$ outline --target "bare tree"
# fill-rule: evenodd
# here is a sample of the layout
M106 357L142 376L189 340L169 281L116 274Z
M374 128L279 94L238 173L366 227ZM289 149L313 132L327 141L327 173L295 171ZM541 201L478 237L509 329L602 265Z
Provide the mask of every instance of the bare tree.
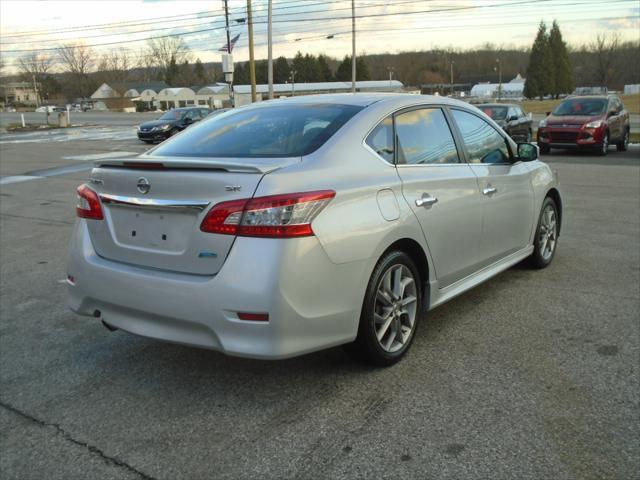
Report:
M53 64L53 58L45 54L35 53L31 53L23 56L18 59L18 68L20 73L27 81L31 81L34 79L37 81L41 81L43 77L51 71Z
M95 58L93 50L89 47L83 44L64 44L57 48L57 55L63 67L77 82L77 88L81 96L87 96L88 92L88 75L94 66Z
M164 38L150 38L147 42L147 47L144 53L152 64L160 69L163 74L170 64L173 57L175 63L180 64L193 59L188 46L187 46L181 37L166 37Z
M595 61L593 66L596 80L600 86L608 87L611 76L613 72L617 53L620 41L620 36L617 32L609 35L603 34L599 34L593 42L589 46L592 53L595 54Z
M129 69L133 66L129 52L125 50L115 51L103 54L100 62L98 65L98 71L102 72L104 78L106 82L120 83L124 83L128 80L129 74Z

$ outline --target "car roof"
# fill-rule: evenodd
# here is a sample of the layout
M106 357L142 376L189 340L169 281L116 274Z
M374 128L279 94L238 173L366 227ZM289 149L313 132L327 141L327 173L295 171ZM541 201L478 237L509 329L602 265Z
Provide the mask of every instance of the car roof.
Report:
M469 104L458 100L440 96L400 93L337 93L335 94L326 94L304 95L254 103L240 108L272 105L276 102L282 104L312 105L317 104L336 104L360 106L365 107L374 104L380 103L395 104L401 106L404 104L408 105L418 103L449 105L462 105L469 106Z
M590 94L586 95L570 95L565 98L566 99L599 99L606 100L613 97L617 97L617 95L611 94Z
M521 105L520 104L512 103L483 103L479 104L475 104L476 107L505 107L521 107Z

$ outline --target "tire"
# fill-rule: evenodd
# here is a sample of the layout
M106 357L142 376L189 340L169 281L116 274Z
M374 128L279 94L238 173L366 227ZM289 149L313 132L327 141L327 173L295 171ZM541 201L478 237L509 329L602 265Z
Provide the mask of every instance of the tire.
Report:
M557 248L558 232L558 209L554 200L550 197L546 197L542 205L534 239L534 251L529 258L529 264L534 268L541 269L547 267L553 260Z
M144 140L144 143L148 144L152 144L155 143L151 140Z
M531 143L533 137L532 132L530 129L527 134L525 139L525 143Z
M551 154L550 153L550 147L547 145L543 144L539 144L538 143L539 147L540 154L545 155Z
M607 131L603 140L603 143L599 145L598 151L598 155L601 156L606 156L608 152L609 144L609 132Z
M376 366L389 366L395 364L405 355L415 335L421 310L422 298L420 275L412 259L402 251L393 251L384 255L378 262L370 278L365 295L356 340L344 348L354 358Z
M629 142L629 138L630 134L628 127L625 131L622 141L617 143L616 145L617 149L617 151L622 152L627 151Z

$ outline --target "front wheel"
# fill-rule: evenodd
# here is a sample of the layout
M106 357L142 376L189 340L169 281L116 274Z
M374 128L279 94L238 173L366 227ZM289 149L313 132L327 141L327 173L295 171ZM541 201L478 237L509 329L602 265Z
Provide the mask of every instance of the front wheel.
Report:
M629 129L626 129L623 137L622 141L616 144L618 152L619 151L627 151L629 142L629 138L630 134Z
M604 135L603 141L599 148L598 153L601 156L606 156L608 152L609 146L609 132L606 132L605 137Z
M548 145L539 143L538 145L539 145L540 154L544 155L548 155L550 152L550 148Z
M548 266L553 259L556 249L558 237L558 211L555 201L550 197L546 197L543 203L534 239L534 250L529 260L532 267L540 269Z
M357 338L354 342L346 347L347 352L356 358L378 366L389 366L400 360L408 349L415 335L422 298L419 273L412 259L402 251L393 251L384 255L377 264L368 283L361 314Z

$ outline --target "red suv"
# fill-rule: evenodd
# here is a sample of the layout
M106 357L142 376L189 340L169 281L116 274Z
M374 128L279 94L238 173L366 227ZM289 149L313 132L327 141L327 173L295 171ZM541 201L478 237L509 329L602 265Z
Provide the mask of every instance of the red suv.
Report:
M548 154L551 148L568 149L584 148L595 149L601 155L606 155L610 144L615 144L619 152L627 150L629 139L629 114L619 98L614 95L595 95L592 96L569 97L561 102L552 113L540 122L537 134L537 140L541 153Z

